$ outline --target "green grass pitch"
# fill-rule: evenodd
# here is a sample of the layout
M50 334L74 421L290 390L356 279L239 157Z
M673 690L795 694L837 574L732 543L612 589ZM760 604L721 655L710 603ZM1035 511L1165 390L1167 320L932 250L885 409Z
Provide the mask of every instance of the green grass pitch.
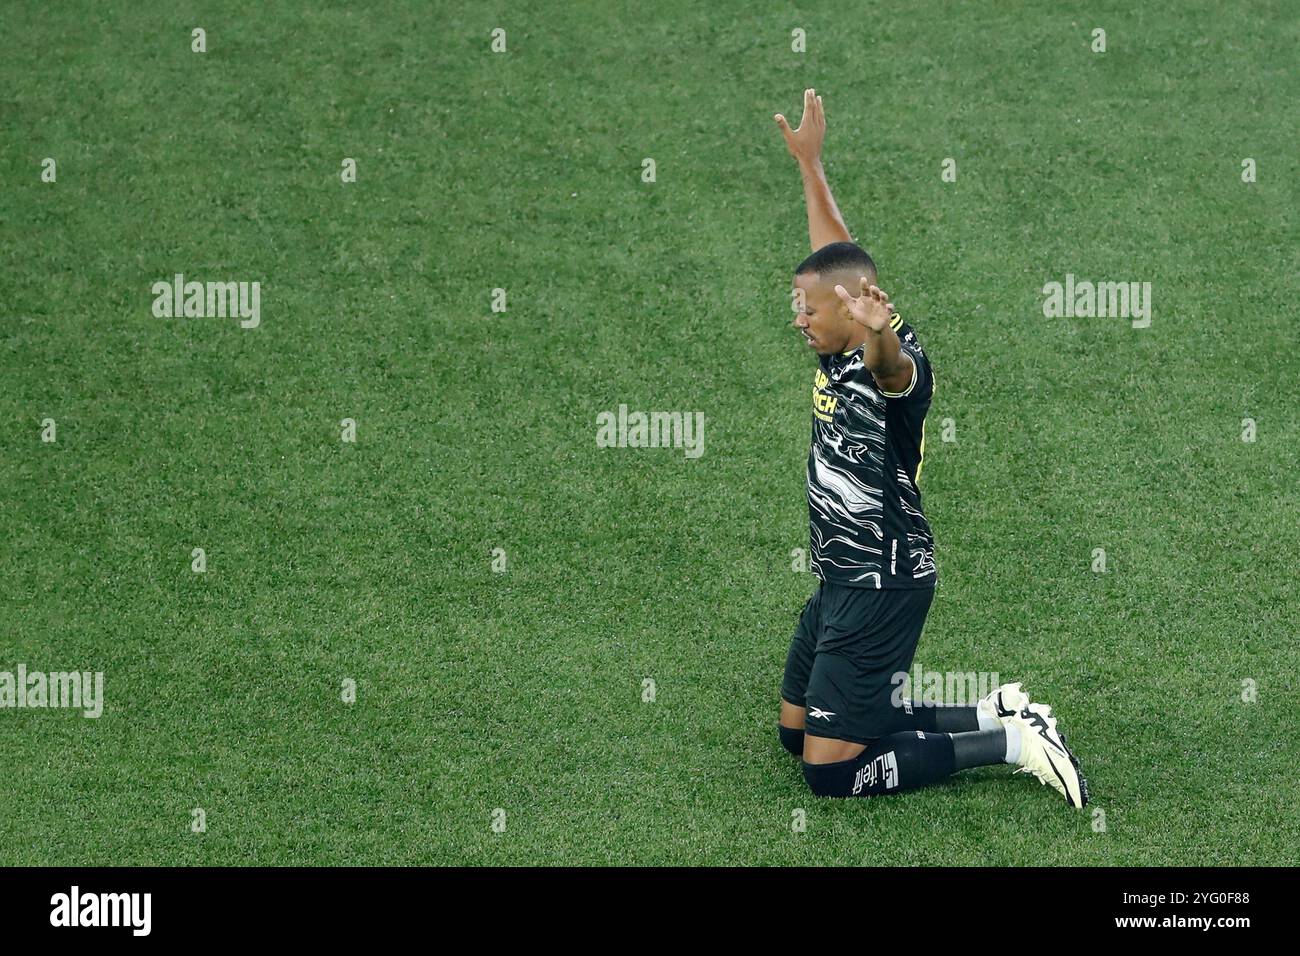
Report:
M0 669L103 671L106 709L97 721L66 710L0 709L0 864L1284 864L1297 862L1298 452L1296 21L1291 3L924 3L887 6L652 3L325 4L49 3L7 3L0 61ZM792 570L791 550L808 546L804 484L813 357L790 327L790 271L808 251L798 174L770 117L797 114L806 85L826 96L828 175L847 220L932 358L938 375L922 484L942 581L916 660L931 671L996 671L1054 706L1087 771L1099 815L1072 812L1049 790L1002 767L965 773L924 793L870 800L816 800L775 738L777 690L790 631L813 580ZM188 279L261 282L261 323L153 316L151 284L180 272ZM619 407L704 412L706 451L597 448L596 415ZM1044 318L1042 287L1066 276L1152 283L1152 320Z

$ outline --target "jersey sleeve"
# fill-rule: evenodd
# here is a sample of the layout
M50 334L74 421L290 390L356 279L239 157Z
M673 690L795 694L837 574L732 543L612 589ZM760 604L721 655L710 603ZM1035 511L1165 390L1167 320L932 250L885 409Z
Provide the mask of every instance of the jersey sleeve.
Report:
M900 334L900 343L902 351L911 359L913 373L912 378L907 388L900 392L881 392L889 400L929 401L933 392L933 378L931 366L914 333L910 328Z

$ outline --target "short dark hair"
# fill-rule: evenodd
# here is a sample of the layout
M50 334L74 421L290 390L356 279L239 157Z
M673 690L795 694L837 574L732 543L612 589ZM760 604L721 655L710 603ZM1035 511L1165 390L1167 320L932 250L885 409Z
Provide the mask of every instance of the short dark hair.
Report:
M819 248L799 264L795 271L795 275L814 273L822 275L843 271L860 271L874 280L877 275L875 263L869 254L855 243L847 241L831 242Z

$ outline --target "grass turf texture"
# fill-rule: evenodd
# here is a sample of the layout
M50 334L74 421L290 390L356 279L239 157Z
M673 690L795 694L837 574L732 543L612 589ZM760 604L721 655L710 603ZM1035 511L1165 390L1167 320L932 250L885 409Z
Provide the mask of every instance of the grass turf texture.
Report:
M0 862L12 864L666 863L855 864L1228 864L1296 862L1298 461L1294 119L1296 23L1285 4L918 4L883 15L677 3L383 8L184 4L168 14L131 3L8 4L0 47L1 306L0 669L105 671L107 711L97 722L66 711L0 711ZM871 801L815 800L775 738L777 690L791 627L813 581L791 570L790 552L808 541L803 488L813 357L789 327L789 271L808 252L797 172L770 118L779 109L795 120L805 85L826 95L828 173L844 212L938 369L923 484L942 580L917 659L927 670L993 670L1053 704L1084 763L1106 830L1006 767L970 772L928 792ZM244 332L233 319L154 319L150 284L178 272L190 279L262 281L262 327ZM1119 319L1044 319L1041 287L1066 276L1152 282L1155 317L1146 331ZM596 448L595 415L618 407L705 411L706 452ZM492 288L508 289L508 313L489 312ZM209 53L190 53L192 27L206 28ZM43 157L57 158L57 184L38 181ZM190 572L191 548L207 549L208 573ZM487 50L496 26L507 29L508 54ZM357 158L358 182L340 182L342 157ZM340 442L340 419L358 421L357 444ZM790 52L792 28L807 29L809 52ZM1108 30L1108 53L1088 49L1095 26ZM57 420L57 444L38 441L44 417ZM1259 182L1241 182L1242 158L1258 161ZM943 158L957 159L958 182L940 182ZM340 702L342 679L358 681L357 703ZM640 181L642 158L657 160L657 183ZM491 573L492 548L506 550L508 572ZM1258 441L1241 441L1242 418L1257 420Z

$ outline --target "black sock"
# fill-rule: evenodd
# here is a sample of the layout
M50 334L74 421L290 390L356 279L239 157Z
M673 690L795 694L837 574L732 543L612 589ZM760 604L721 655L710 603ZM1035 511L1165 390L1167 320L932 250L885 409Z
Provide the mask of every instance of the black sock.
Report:
M1007 742L1005 729L1000 727L989 730L952 734L955 769L960 770L972 767L1005 763Z
M951 775L956 768L953 737L947 734L931 734L915 731L908 731L877 739L855 758L835 763L821 764L803 763L804 776L811 790L819 796L847 797L852 796L871 796L914 789L938 782Z
M802 756L805 732L800 729L790 728L783 725L778 725L778 730L781 742L785 749L795 756Z
M905 706L898 711L899 723L894 729L912 729L924 731L928 733L959 733L976 731L980 730L976 707L970 706L951 706L905 702Z

